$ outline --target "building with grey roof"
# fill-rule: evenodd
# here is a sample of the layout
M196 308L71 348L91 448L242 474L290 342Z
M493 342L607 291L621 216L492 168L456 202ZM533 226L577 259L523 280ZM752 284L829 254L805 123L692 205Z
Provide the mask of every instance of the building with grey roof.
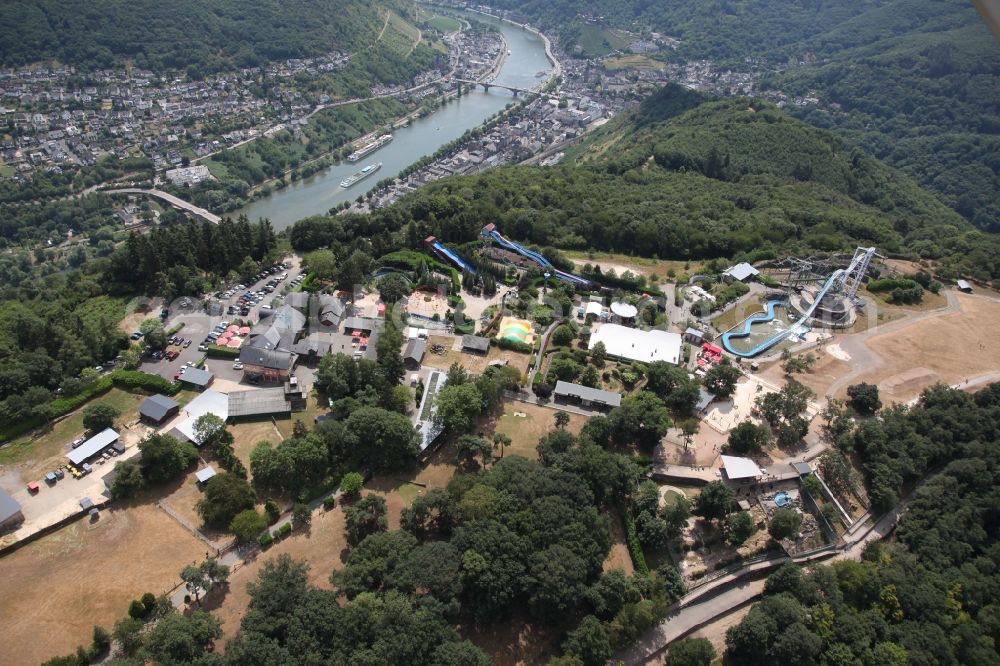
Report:
M292 410L283 387L276 387L233 392L229 394L229 417L234 418L261 416L277 414L290 414Z
M748 281L756 277L760 272L750 264L746 262L742 262L729 268L722 273L725 277L744 282Z
M113 428L107 428L89 439L68 454L68 459L71 464L78 466L89 460L104 451L119 440L119 435Z
M482 354L486 354L488 352L490 345L490 340L487 338L468 334L462 336L462 351Z
M208 371L198 368L190 367L180 375L179 381L184 384L197 389L202 390L210 386L214 379L214 374Z
M403 355L404 364L410 369L419 369L426 349L426 339L414 338L407 342Z
M592 406L604 408L620 407L622 395L618 393L558 380L553 393L557 400L577 401L586 406Z
M153 424L159 424L169 417L177 414L179 410L179 403L164 395L160 394L156 394L145 399L140 405L138 410L141 418L146 421Z
M15 500L2 488L0 488L0 529L8 529L16 526L23 522L24 518L21 505Z

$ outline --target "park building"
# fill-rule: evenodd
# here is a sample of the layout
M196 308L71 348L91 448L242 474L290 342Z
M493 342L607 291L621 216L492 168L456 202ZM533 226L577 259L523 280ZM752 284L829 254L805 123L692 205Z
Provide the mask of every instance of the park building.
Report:
M681 334L660 330L651 330L647 331L611 323L596 327L589 340L589 349L593 350L596 344L600 342L604 344L608 356L618 359L622 359L644 363L663 361L676 365L680 363L682 346Z

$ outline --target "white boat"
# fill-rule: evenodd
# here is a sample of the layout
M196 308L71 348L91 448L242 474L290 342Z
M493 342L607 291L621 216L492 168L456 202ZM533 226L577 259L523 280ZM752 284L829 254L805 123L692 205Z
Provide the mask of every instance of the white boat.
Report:
M368 165L363 168L342 181L340 184L341 187L346 189L360 181L372 175L382 167L382 163L380 162L374 164Z
M363 146L350 154L347 158L348 161L355 162L367 155L384 146L393 140L393 134L387 134L381 136L375 140Z

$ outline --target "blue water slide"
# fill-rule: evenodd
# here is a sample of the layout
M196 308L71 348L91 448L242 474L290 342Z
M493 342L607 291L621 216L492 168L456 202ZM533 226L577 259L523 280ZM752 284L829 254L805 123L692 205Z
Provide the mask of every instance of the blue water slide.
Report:
M477 272L468 264L457 255L438 241L434 241L431 246L434 250L451 261L462 270L473 274Z
M550 267L553 265L546 258L538 253L528 249L518 243L511 241L503 236L495 230L490 231L491 237L500 245L532 260L544 267Z
M802 329L804 325L812 316L819 304L829 291L841 278L845 271L839 270L832 274L817 295L809 309L802 316L800 325L790 327L763 341L749 350L745 351L734 349L729 342L734 338L744 338L750 335L751 326L756 323L767 323L774 319L774 308L783 303L780 301L771 301L767 303L766 312L748 317L740 331L728 331L722 335L722 343L725 349L734 355L746 358L754 357L790 336L795 332Z
M570 282L577 285L588 286L592 283L588 279L573 275L554 268L553 272L556 277Z

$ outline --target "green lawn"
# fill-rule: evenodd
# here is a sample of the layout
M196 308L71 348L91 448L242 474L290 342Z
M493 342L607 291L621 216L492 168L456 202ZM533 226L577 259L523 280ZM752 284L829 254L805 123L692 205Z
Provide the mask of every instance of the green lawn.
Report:
M427 24L435 29L445 33L453 32L457 30L461 27L461 23L456 19L450 17L439 15L435 15L427 21Z
M210 158L202 163L209 169L212 176L220 180L228 177L228 169L226 165Z
M131 393L113 387L109 392L96 398L57 423L13 442L0 450L0 465L24 462L28 460L43 460L59 454L68 443L78 436L84 433L83 420L83 412L87 405L100 403L113 405L121 414L115 425L119 425L136 418L138 405L146 396L140 393Z
M630 43L631 39L629 35L621 30L606 28L589 24L581 26L580 35L577 43L587 56L598 56L605 55L615 50L622 49Z

